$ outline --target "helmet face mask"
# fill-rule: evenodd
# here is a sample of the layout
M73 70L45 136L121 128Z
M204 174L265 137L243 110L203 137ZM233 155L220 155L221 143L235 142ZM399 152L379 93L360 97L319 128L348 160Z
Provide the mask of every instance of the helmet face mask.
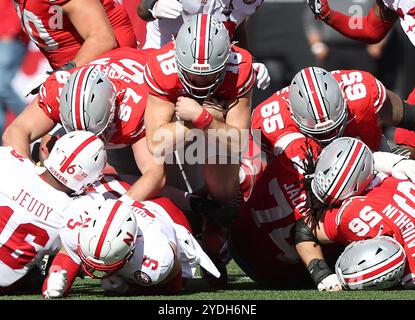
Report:
M374 176L374 162L371 150L362 142L354 138L347 137L343 137L335 140L323 149L317 160L314 176L311 182L311 188L314 195L323 203L330 205L337 204L350 197L360 195L366 188Z
M290 109L293 119L299 127L301 132L315 139L322 145L326 145L335 139L343 135L347 124L347 104L342 91L338 83L330 73L323 69L315 67L306 68L297 73L293 79L290 86Z
M179 79L186 90L190 95L197 99L205 99L217 89L223 81L226 75L226 68L230 58L231 46L228 32L225 26L216 18L208 14L198 14L190 17L181 27L174 41L175 45L175 57ZM208 77L207 81L199 77Z
M84 271L90 276L94 278L105 278L122 268L127 261L132 257L135 247L138 231L138 227L134 213L131 207L119 201L113 200L106 200L103 205L92 212L91 219L81 227L78 237L78 254L81 259Z
M104 73L100 71L99 66L85 66L72 73L64 86L60 99L60 117L62 125L67 132L78 130L85 130L90 131L107 141L112 133L109 129L114 120L116 105L116 90L112 83Z
M356 241L348 245L338 259L335 266L335 271L338 278L345 288L351 290L382 290L391 288L397 285L400 281L404 272L406 261L406 255L401 245L393 238L384 236L380 236L372 239Z
M92 133L87 131L76 131L65 134L57 140L44 164L48 171L61 183L70 189L74 191L74 194L81 194L84 190L87 187L101 178L107 159L104 143Z

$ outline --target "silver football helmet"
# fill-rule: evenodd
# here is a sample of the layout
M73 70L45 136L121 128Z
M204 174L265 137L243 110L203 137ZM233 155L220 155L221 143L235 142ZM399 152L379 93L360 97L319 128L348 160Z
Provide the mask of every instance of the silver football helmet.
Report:
M231 50L231 45L228 32L224 24L215 17L208 14L199 14L190 16L192 17L182 25L175 39L175 56L179 78L187 92L192 96L198 99L203 99L207 97L217 89L224 80L226 73L226 67L229 61Z
M324 145L328 144L336 138L342 136L346 127L347 121L347 106L341 89L335 78L327 71L321 68L315 67L309 67L302 70L295 75L290 86L290 108L293 120L295 121L303 133L317 140Z
M315 196L322 202L332 205L340 202L347 198L361 194L372 180L374 176L374 162L371 150L362 141L349 137L343 137L335 140L323 149L317 160L314 176L311 182L311 189Z
M95 134L105 141L109 139L112 133L115 108L116 91L113 85L106 75L99 70L99 66L85 66L73 72L64 86L60 99L60 118L64 129L68 132L78 130L86 130Z
M383 236L371 239L353 242L347 246L336 262L335 269L336 274L341 283L346 289L357 290L380 290L393 287L399 283L403 274L406 262L406 255L401 245L393 238Z

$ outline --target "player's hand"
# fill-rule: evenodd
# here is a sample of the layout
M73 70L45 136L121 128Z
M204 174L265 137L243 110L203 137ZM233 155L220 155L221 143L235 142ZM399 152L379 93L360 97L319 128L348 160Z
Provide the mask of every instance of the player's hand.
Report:
M398 161L393 167L391 172L392 176L398 179L404 180L409 179L413 182L415 182L415 160L405 159Z
M342 290L342 286L337 277L336 274L332 274L321 280L317 287L318 289L318 291L328 291L332 292L336 291L340 291Z
M117 294L122 295L127 293L129 287L127 282L121 277L116 275L114 275L107 278L102 279L101 284L101 286L105 293L110 294Z
M328 4L327 0L307 0L307 2L311 10L315 16L315 17L324 21L330 14L331 10Z
M258 88L262 90L265 90L270 84L270 77L267 69L265 65L261 63L253 63L253 67L256 73L257 85Z
M175 109L175 113L178 118L179 119L183 121L188 121L192 122L194 120L198 118L202 111L202 106L195 100L191 98L185 97L179 97L176 102Z
M48 277L47 282L47 288L43 293L46 299L47 298L59 298L63 297L63 295L66 289L67 281L67 271L65 270L60 270L62 271L55 272L51 272Z
M175 19L180 16L183 10L182 6L181 1L175 0L158 0L155 4L151 12L154 18L159 19Z

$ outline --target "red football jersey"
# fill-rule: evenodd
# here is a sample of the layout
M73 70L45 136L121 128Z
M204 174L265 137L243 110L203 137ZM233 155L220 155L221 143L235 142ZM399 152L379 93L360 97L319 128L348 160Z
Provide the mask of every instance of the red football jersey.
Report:
M406 267L405 275L411 273L415 273L415 184L408 180L399 180L392 177L388 177L378 186L367 192L364 196L354 197L344 202L340 208L327 212L324 221L324 229L328 237L332 240L347 244L353 241L363 240L376 237L382 235L394 237L403 247L406 254L408 263Z
M14 0L16 10L21 20L23 28L30 38L39 48L48 60L52 68L56 69L70 61L75 57L84 41L66 15L62 14L61 6L71 0ZM105 10L112 27L119 46L123 46L136 47L136 41L133 29L125 9L117 1L111 0L100 0Z
M267 167L256 183L249 200L241 206L241 216L231 225L231 244L233 249L252 273L268 279L280 279L288 276L291 280L293 275L305 271L304 267L300 261L291 238L291 231L296 221L303 217L306 211L306 193L302 184L303 176L303 162L306 158L306 150L312 150L314 159L320 153L321 149L315 141L306 138L299 132L287 133L277 142L278 156Z
M386 90L382 83L369 73L363 71L347 70L339 70L331 72L340 85L347 103L348 116L348 120L344 136L355 137L359 138L373 150L378 150L381 139L381 128L378 122L378 118L377 113L384 103L386 96ZM285 87L257 106L253 111L251 119L251 130L261 130L261 144L265 151L273 152L275 142L277 141L281 134L287 131L299 131L297 124L292 120L289 105L289 87Z
M115 123L115 131L107 144L107 148L120 148L131 144L141 139L145 135L144 126L144 115L147 99L147 95L144 89L143 82L143 72L146 61L147 53L134 49L125 47L113 50L103 55L98 59L88 65L93 65L100 66L100 70L106 74L117 90L116 106L114 119ZM38 97L38 104L49 118L60 124L59 109L59 98L65 84L70 75L79 68L65 71L59 71L52 74L41 87Z
M144 75L149 93L164 100L175 103L179 96L190 96L185 89L179 79L174 54L174 43L171 41L160 49L152 51L149 55ZM252 66L252 57L249 52L233 45L232 49L230 61L226 69L226 76L222 83L212 95L218 100L233 100L246 94L252 87L255 81L255 75Z

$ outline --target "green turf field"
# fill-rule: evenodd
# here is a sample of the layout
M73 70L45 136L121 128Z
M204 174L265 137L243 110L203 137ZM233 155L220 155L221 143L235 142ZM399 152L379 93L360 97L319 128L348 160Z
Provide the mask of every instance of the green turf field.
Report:
M74 285L72 293L67 299L82 300L123 299L154 300L240 300L248 299L251 300L415 300L415 291L408 291L399 290L378 292L380 291L361 291L332 293L330 292L319 292L316 290L274 290L264 289L257 285L244 274L233 261L228 265L229 281L229 287L225 290L213 290L208 287L200 277L194 280L185 290L180 296L166 297L167 296L138 297L106 297L103 295L97 280L89 279L77 279ZM1 296L0 300L31 300L42 299L39 295L21 295L19 296Z

